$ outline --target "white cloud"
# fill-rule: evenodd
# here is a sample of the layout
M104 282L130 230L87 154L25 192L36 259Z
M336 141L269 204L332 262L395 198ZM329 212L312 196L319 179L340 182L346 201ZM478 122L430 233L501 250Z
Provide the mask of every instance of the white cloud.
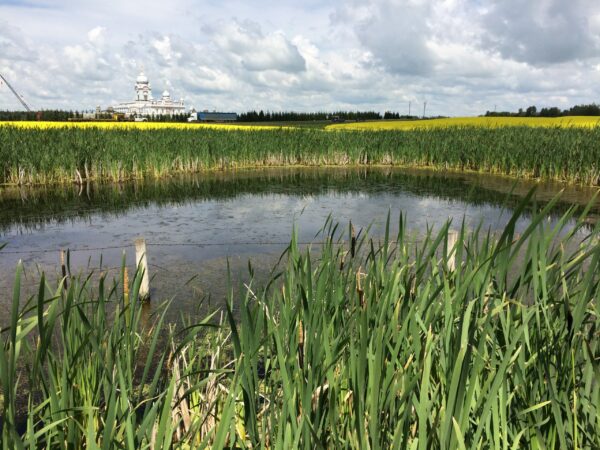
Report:
M211 34L214 41L221 51L229 55L246 70L253 71L265 71L272 70L293 73L305 70L305 61L295 45L287 38L283 32L278 30L268 34L264 34L259 24L251 21L239 22L235 21L223 24L217 27L206 27L205 30Z
M431 14L431 6L428 1L410 0L382 0L371 2L370 14L356 23L355 30L360 42L390 71L394 73L409 75L427 75L431 70L433 62L429 41L431 37L431 25L428 21ZM353 7L352 2L346 7Z
M104 43L104 36L106 31L106 27L98 26L92 29L87 33L88 39L92 44L96 44L103 45Z
M486 43L506 57L536 65L559 63L598 56L600 49L598 38L598 27L597 18L600 7L596 0L541 0L524 2L520 0L491 0L487 9L482 16L484 26L487 32Z
M87 42L81 44L69 45L63 48L64 61L63 70L65 69L76 79L82 83L100 81L106 82L112 79L114 65L112 61L114 58L106 44L104 37L106 29L98 26L88 31L87 36Z
M61 0L0 4L0 70L35 108L88 109L133 97L133 82L142 64L158 94L167 87L176 98L183 96L190 107L242 111L250 108L273 109L331 110L340 108L406 111L410 100L413 110L426 99L431 114L479 114L497 105L498 109L515 109L533 104L565 106L598 100L600 93L600 6L595 0L529 0L354 0L322 2L270 2L259 0L250 5L240 0L200 3L190 0L132 2ZM18 102L0 85L0 108L19 108Z

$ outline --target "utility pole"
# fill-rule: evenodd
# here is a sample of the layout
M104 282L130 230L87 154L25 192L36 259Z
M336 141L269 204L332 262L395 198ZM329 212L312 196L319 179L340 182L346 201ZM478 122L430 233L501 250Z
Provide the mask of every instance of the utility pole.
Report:
M423 113L423 117L424 119L426 115L426 111L427 101L424 101Z
M411 101L409 101L408 115L410 118L411 114Z
M4 82L19 101L24 108L29 112L31 112L31 110L29 107L22 98L15 90L2 74L0 72L0 79Z

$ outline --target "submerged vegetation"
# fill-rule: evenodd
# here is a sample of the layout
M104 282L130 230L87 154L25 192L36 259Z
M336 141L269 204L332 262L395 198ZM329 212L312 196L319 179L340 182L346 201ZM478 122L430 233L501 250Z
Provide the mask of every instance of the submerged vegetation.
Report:
M0 332L1 439L3 448L284 448L574 448L591 449L600 447L600 304L600 229L585 226L585 211L578 217L571 208L552 229L545 220L553 202L531 218L530 225L517 237L514 226L531 198L530 193L501 234L494 236L483 230L460 230L455 242L447 225L414 243L400 216L398 235L371 239L366 232L343 231L328 220L317 252L300 248L294 235L272 280L261 286L252 284L230 293L224 308L200 322L166 326L160 314L148 318L137 298L140 276L129 283L125 271L116 285L103 278L93 287L91 278L67 277L52 289L42 277L38 295L24 302L19 291L21 268L17 269L9 329Z
M51 128L20 128L13 126L0 126L0 159L2 166L0 182L11 184L42 184L92 180L120 181L133 178L160 177L176 174L247 167L282 166L316 166L389 165L473 171L503 174L521 177L564 181L595 186L600 184L600 128L465 127L451 127L398 131L329 132L309 129L258 129L251 127L240 131L228 125L220 125L223 129L184 125L177 129L170 124L145 124L122 128L118 123L112 128L87 127Z

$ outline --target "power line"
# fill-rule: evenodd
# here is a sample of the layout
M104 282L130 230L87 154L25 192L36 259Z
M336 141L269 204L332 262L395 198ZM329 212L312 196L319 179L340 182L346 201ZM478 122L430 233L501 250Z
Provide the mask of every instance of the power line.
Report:
M163 247L205 247L228 246L246 246L250 245L269 246L286 246L290 245L291 241L247 241L237 242L193 242L183 243L151 242L146 242L146 246ZM134 244L125 244L121 245L98 247L69 248L57 249L23 250L0 250L0 255L7 254L34 254L55 253L63 250L67 250L71 253L99 251L115 249L126 249L134 246ZM328 242L318 241L305 241L295 243L298 245L322 245ZM341 240L337 242L330 242L335 245L344 245L348 243ZM397 244L398 241L389 240L389 244Z
M0 79L4 81L4 82L19 101L25 109L29 112L31 112L31 109L23 99L16 91L12 86L0 72Z
M291 242L283 242L247 241L245 242L202 242L180 243L157 243L147 242L146 246L167 247L202 247L225 246L248 245L289 245ZM133 246L133 244L122 244L124 245L119 245L99 247L66 248L61 250L68 250L70 253L81 252L85 252L100 251L114 249L125 249ZM39 250L0 250L0 255L5 254L38 254L59 252L61 249L41 249ZM307 245L319 242L298 242L298 245Z

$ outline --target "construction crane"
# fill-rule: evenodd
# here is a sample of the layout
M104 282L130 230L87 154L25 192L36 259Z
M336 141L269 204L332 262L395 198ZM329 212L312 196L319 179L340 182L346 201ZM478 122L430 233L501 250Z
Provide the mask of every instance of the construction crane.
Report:
M19 101L25 109L29 112L31 112L31 109L18 93L15 90L2 74L0 72L0 79L4 82Z

